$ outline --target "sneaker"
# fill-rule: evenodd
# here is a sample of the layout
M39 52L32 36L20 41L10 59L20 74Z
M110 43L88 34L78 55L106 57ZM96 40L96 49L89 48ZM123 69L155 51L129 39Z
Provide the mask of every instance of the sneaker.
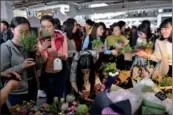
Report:
M38 98L45 98L46 96L45 92L42 90L38 90L38 96L37 94Z

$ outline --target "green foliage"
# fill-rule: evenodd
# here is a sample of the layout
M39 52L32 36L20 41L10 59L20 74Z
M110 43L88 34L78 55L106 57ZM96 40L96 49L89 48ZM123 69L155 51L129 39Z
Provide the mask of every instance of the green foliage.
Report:
M134 50L129 46L131 45L128 45L124 47L121 51L122 54L130 53Z
M166 86L172 86L172 79L168 77L164 77L162 80L162 81L159 82L159 86L163 87Z
M136 49L143 49L141 50L152 49L153 48L153 44L151 43L146 43L148 44L144 43L140 43L142 44L138 44L136 47Z
M100 45L104 44L99 40L93 40L92 43L92 49L97 49Z
M172 99L172 93L168 93L166 94L168 98Z
M116 66L116 64L114 63L109 63L109 64L105 66L103 71L107 73L111 72L114 73L117 71Z
M34 36L30 35L26 36L24 35L21 41L21 45L24 49L25 50L31 52L35 51L35 49L37 42L37 38Z
M153 48L153 44L151 43L147 43L146 46L146 48L152 49Z
M116 42L119 43L124 43L124 40L123 39L119 37L119 38L116 39Z
M87 115L88 114L88 110L89 110L87 106L85 104L82 104L78 105L76 112L76 115Z

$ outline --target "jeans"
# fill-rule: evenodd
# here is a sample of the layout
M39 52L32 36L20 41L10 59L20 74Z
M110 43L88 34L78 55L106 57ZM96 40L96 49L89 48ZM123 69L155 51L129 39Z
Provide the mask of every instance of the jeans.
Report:
M45 90L47 97L47 102L48 104L52 104L53 103L53 99L54 97L58 97L58 99L62 98L64 95L64 91L66 84L67 81L66 76L65 77L63 70L62 72L56 73L55 74L51 73L45 73L46 81L47 81L45 85L47 86L45 86Z
M21 95L9 95L8 99L9 101L11 106L15 106L16 104L20 104L19 105L23 103L23 101L30 101L28 99L28 95L27 94L23 94Z

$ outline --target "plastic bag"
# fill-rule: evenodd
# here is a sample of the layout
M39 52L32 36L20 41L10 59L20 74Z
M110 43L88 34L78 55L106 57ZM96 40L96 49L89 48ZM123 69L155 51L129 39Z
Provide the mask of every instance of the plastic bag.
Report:
M121 89L117 91L113 91L107 94L107 95L112 101L114 103L125 100L129 99L132 106L132 114L134 114L138 109L141 104L142 100L142 95L141 97L140 92L137 93L129 91L130 90L125 90Z
M172 114L173 113L172 106L172 100L168 98L166 98L166 99L162 101L156 97L154 91L153 93L149 92L151 93L147 92L149 93L144 93L143 98L147 100L156 104L158 104L165 107L166 108L166 112L169 112L167 113Z

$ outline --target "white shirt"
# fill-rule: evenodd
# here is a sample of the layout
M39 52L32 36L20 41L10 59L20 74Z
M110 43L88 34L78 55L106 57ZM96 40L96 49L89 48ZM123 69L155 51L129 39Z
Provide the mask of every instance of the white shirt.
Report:
M169 65L172 65L172 43L171 43L168 41L166 41L167 50L169 57Z

